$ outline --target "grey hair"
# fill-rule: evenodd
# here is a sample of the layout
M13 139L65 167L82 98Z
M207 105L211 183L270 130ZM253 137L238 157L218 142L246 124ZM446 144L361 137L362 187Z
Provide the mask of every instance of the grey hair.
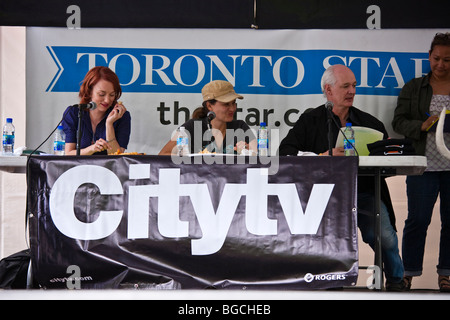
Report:
M332 65L326 69L321 79L321 88L324 96L326 97L325 89L325 85L327 85L334 86L336 83L336 78L334 74L334 69L339 65Z

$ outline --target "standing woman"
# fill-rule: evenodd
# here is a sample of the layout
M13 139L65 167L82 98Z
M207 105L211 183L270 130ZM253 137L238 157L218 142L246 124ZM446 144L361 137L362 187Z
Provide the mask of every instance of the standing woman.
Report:
M437 33L433 39L429 53L431 72L423 77L413 79L406 84L400 93L392 124L395 131L413 140L417 154L427 156L427 168L422 176L408 176L406 181L408 201L408 217L405 223L403 234L402 253L405 270L405 284L410 288L413 277L422 275L424 249L428 225L430 224L433 208L439 194L440 197L441 231L439 261L437 268L439 286L441 291L450 292L450 161L443 156L436 148L435 132L426 131L438 118L438 116L444 107L450 110L450 33ZM450 132L444 132L444 139L447 149L450 145Z
M111 154L118 151L123 152L127 147L130 138L131 124L131 118L130 114L121 102L117 102L122 92L118 77L112 70L106 67L95 67L88 71L81 85L79 93L80 104L86 104L92 101L96 103L97 107L93 110L82 111L83 113L81 124L82 134L80 144L80 155L105 154ZM76 155L76 149L78 122L78 107L71 106L66 109L64 114L63 127L66 137L65 155Z

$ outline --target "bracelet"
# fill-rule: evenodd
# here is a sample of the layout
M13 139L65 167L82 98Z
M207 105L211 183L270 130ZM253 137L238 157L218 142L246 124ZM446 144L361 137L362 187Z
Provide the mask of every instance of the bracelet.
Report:
M107 144L108 143L112 142L116 140L116 138L115 138L111 140L107 140Z

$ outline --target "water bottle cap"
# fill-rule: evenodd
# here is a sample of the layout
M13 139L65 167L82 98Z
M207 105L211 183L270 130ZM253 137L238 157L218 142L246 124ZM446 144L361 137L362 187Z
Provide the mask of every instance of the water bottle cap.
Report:
M13 119L11 118L7 118L6 121L8 123L12 123L13 121Z
M58 129L61 130L63 130L63 126L62 125L58 125Z
M351 122L347 122L346 125L347 127L352 126L352 123Z
M266 123L265 122L261 122L260 125L261 127L265 127L266 125Z

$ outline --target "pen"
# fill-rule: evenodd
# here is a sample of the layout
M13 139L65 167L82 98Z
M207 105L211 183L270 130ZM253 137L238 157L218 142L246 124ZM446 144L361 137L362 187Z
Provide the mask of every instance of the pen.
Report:
M429 117L431 116L428 112L424 113Z

